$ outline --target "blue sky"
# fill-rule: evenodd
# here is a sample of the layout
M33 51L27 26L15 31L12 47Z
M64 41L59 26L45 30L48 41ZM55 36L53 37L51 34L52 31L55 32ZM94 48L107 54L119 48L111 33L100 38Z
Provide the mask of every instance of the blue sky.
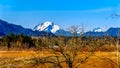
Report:
M99 27L103 28L103 29L111 27L120 27L120 23L119 18L114 19L110 18L110 15L114 13L120 13L120 0L0 0L0 19L2 19L9 22L14 24L21 25L26 28L34 28L35 25L42 23L46 21L50 21L56 23L54 24L58 24L61 28L65 29L72 25L79 25L84 24L86 30L90 30L94 28Z

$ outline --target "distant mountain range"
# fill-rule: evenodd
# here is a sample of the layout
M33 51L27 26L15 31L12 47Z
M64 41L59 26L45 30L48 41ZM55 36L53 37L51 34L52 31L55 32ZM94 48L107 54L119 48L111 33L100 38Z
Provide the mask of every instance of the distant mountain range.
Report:
M18 34L22 33L22 34L30 36L42 36L49 35L53 35L55 34L49 33L47 33L43 31L34 31L31 29L25 28L19 25L11 24L5 21L1 20L0 21L0 36L6 35L10 35L11 33Z
M84 36L120 36L120 28L114 28L112 27L108 29L109 30L102 32L104 31L95 31L97 32L93 31L89 31L85 33L84 32Z
M114 28L113 27L109 28L105 33L108 35L113 36L120 36L120 28Z
M74 35L70 32L62 29L57 25L51 22L47 21L46 22L39 24L36 26L35 26L33 30L38 31L44 31L49 33L49 32L54 34L58 36L62 35L63 36L72 36ZM120 34L117 32L120 32L120 28L110 28L106 31L103 31L101 28L97 27L98 28L94 28L93 30L85 32L83 35L84 36L106 36L104 35L111 36L117 36ZM79 32L77 35L78 36L80 36Z
M52 22L48 21L45 22L40 24L39 24L32 29L35 31L42 31L55 34L55 35L60 36L72 36L74 34L70 33L72 32L66 31L62 29L57 25Z
M21 33L25 35L32 36L56 36L54 35L59 36L72 36L74 35L70 32L60 28L60 27L52 22L47 21L43 23L39 24L32 29L25 28L19 25L11 24L5 21L1 20L0 21L0 36L9 35L12 33L16 34L20 34ZM98 27L99 28L96 28L91 31L86 32L82 35L85 36L103 36L107 35L112 36L118 36L120 34L119 31L120 33L120 28L110 28L106 31L102 31L102 29ZM80 36L79 32L77 35L78 36Z

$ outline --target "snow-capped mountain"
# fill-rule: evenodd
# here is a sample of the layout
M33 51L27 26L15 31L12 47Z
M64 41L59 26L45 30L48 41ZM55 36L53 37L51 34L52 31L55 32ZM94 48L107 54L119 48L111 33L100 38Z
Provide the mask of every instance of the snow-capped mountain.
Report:
M91 31L96 32L102 32L102 29L99 27L95 28Z
M56 31L60 30L59 26L54 24L55 23L49 22L51 21L46 21L46 22L39 24L36 26L35 26L33 30L36 31L43 31L47 32L56 33Z
M90 31L85 32L83 35L86 36L104 36L105 31L103 31L100 27L96 27L98 28L95 28Z
M25 35L32 36L73 36L73 34L71 32L63 30L62 28L61 30L59 26L54 24L54 23L46 21L48 22L46 22L38 25L34 28L34 32L32 29L25 28L19 25L11 24L7 22L0 19L0 36L9 35L12 33L17 34L21 34L21 33ZM114 27L110 28L109 29L105 31L100 28L96 28L91 31L86 32L82 35L85 36L105 36L106 35L113 36L117 37L120 31L120 30L119 26L118 28L112 28ZM46 32L44 31L48 31L51 33Z
M9 35L12 33L18 35L16 34L21 34L22 32L23 35L34 36L46 36L50 35L51 36L55 36L51 33L49 33L49 34L45 32L41 31L34 31L31 29L22 27L22 26L9 23L0 19L0 36Z

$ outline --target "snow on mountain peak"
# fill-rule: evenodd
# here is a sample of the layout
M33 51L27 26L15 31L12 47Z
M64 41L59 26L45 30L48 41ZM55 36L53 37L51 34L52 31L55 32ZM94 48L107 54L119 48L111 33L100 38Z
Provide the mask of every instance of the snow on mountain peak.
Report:
M96 28L95 29L94 27L93 32L102 32L102 29L98 27Z
M49 21L47 21L43 23L36 26L33 30L44 31L54 33L58 30L60 29L58 25L56 25L53 23Z
M58 30L60 29L58 25L54 25L52 30L50 31L53 33L54 33Z
M40 25L36 26L37 27L33 29L37 30L42 31L50 25L52 25L52 23L48 21L44 22L46 23L38 24Z

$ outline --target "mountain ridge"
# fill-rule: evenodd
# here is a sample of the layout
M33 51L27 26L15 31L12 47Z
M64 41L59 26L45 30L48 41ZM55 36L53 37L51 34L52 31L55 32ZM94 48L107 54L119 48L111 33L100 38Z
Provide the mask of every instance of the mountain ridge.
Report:
M40 29L41 30L32 29L34 30L31 29L22 27L22 26L9 23L0 19L0 36L9 35L12 33L16 34L20 34L21 33L25 35L32 36L73 36L73 34L69 31L64 30L62 29L57 25L51 22L47 22L46 24L48 25L46 27L45 25L42 29L42 26L44 23L38 25ZM100 28L96 28L92 31L88 31L83 34L83 36L119 36L120 34L120 28L117 27L117 28L112 27L110 28L106 31L103 32ZM80 36L79 32L77 35L78 36Z
M34 32L35 30L38 31L45 31L46 32L55 34L57 36L72 36L74 35L70 32L60 28L57 24L53 24L55 23L48 21L46 21L42 23L37 25L33 28Z
M50 32L56 35L57 36L73 36L73 34L69 31L65 31L67 30L61 29L57 24L58 28L57 30L56 28L54 32L52 32L52 29L55 29L53 27L55 24L53 22L47 21L46 22L39 24L36 26L35 26L33 30L40 31L44 31L50 33ZM108 37L109 36L117 36L118 29L120 30L120 28L109 28L107 31L104 31L99 27L95 28L93 30L85 32L83 35L84 36L105 36L107 32ZM77 33L77 36L80 36L80 33Z
M22 26L9 23L0 19L0 33L3 35L10 35L11 33L18 34L22 33L22 34L30 36L41 36L48 35L48 33L41 31L42 32L38 31L34 31L31 29L22 27ZM49 35L54 35L51 33L49 33Z

